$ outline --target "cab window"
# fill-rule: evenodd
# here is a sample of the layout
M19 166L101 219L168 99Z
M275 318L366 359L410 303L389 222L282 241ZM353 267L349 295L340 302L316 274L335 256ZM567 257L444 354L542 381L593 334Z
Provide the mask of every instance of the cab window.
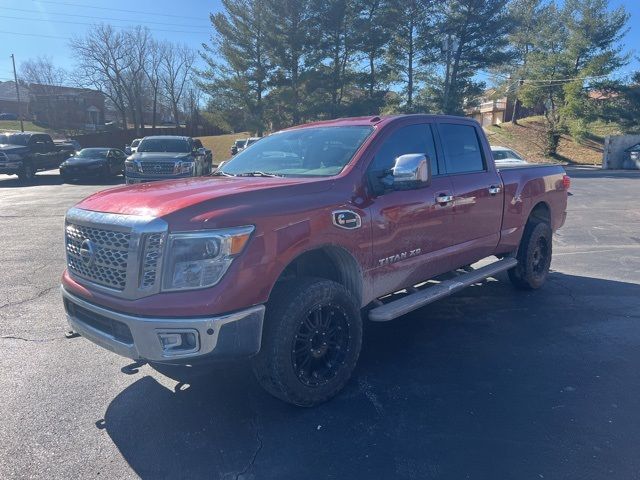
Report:
M430 124L416 124L402 127L395 131L385 140L378 150L370 167L370 172L383 172L393 168L396 157L406 154L425 154L429 158L431 165L431 171L433 176L438 175L438 166L433 135Z

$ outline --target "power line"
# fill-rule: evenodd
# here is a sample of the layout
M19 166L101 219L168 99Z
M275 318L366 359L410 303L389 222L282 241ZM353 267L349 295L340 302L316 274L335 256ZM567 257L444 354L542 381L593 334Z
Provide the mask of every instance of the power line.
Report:
M71 37L66 37L50 35L38 34L28 33L16 32L4 31L0 31L0 33L15 35L25 36L36 37L50 38L67 40L71 40Z
M68 2L63 2L51 0L39 0L39 3L45 3L68 6L103 10L142 14L146 15L161 16L173 18L181 18L201 20L203 19L200 17L158 13L147 11L133 10L123 9L119 9L108 7L100 7L92 5L80 4Z
M97 20L128 22L132 21L129 19L124 19L104 17L100 17L89 15L71 14L59 12L44 12L49 15L56 15L68 17L89 18ZM178 24L166 22L143 21L135 20L139 24L151 24L169 26L173 26L193 28L202 28L207 29L211 27L204 25L196 25ZM40 13L39 11L30 9L11 8L3 7L3 10L8 10L29 13Z
M4 15L0 15L0 18L4 18L16 20L31 21L37 21L51 23L51 21L46 19L36 18L31 18L17 17ZM149 30L159 32L177 33L190 34L204 34L207 32L201 32L174 30L157 29L153 28L149 28ZM55 20L56 23L72 24L76 25L95 26L95 23L77 22L59 20ZM125 26L113 26L119 28L128 28Z

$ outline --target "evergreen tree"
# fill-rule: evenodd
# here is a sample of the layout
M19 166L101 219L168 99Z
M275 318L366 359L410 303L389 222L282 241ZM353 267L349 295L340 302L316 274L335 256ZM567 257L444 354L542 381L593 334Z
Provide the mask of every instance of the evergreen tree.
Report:
M246 128L261 134L265 126L264 111L264 97L267 87L267 77L270 69L267 56L266 39L269 27L267 23L267 10L265 0L222 0L223 11L211 16L211 22L215 31L211 45L203 45L203 56L208 68L201 75L205 89L212 97L223 96L232 99L231 106L244 111L244 122Z

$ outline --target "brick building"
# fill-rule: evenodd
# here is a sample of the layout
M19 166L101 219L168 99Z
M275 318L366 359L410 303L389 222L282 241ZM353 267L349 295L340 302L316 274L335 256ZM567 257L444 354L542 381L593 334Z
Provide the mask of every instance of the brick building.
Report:
M82 130L97 130L99 126L105 125L105 102L104 95L100 92L95 90L69 87L34 84L29 84L29 111L32 118L36 121L54 128L72 128Z

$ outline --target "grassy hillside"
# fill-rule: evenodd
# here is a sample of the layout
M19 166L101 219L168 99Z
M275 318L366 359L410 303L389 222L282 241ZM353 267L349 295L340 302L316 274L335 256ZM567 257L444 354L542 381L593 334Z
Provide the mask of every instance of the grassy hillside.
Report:
M238 133L222 135L198 137L202 142L205 147L211 149L213 153L214 163L218 165L221 161L228 160L231 156L230 149L234 141L241 138L248 138L250 135L246 132Z
M4 131L11 130L20 131L20 123L17 119L16 121L10 120L0 120L0 131ZM24 130L27 131L41 132L45 132L53 134L53 132L43 127L37 125L29 121L24 121Z
M485 129L491 145L499 145L513 148L522 154L528 161L538 163L546 163L567 162L572 164L595 165L601 165L605 135L620 134L616 125L598 122L590 125L588 134L585 140L577 142L567 134L561 138L557 156L552 157L544 156L543 151L544 119L540 117L530 117L519 120L519 125L514 125L507 123L497 126L486 127Z

